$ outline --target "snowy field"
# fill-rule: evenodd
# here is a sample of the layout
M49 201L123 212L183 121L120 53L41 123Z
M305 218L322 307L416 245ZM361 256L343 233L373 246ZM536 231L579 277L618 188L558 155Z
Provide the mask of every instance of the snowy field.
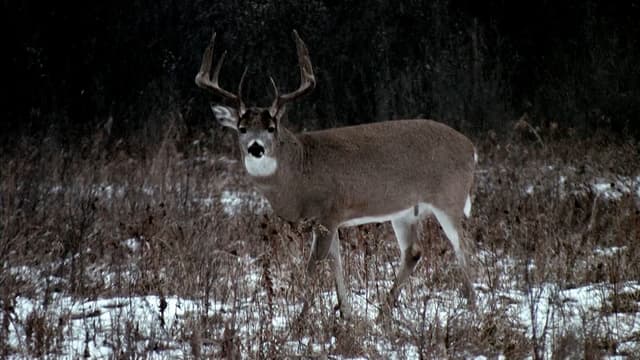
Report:
M150 295L134 291L120 295L110 294L79 298L62 291L68 279L52 270L64 265L56 262L16 266L2 265L2 271L31 292L3 300L2 322L9 359L30 358L41 346L52 350L46 356L53 358L81 358L104 359L143 356L154 359L224 356L247 358L276 355L284 358L327 357L338 359L361 359L375 357L395 359L416 358L429 354L434 358L505 359L510 355L494 349L510 347L507 343L483 347L476 342L451 348L449 344L465 344L465 331L490 342L520 337L530 350L528 354L516 353L517 358L554 358L578 347L588 348L581 336L608 340L599 345L608 359L633 359L640 351L640 281L625 279L618 282L594 281L579 284L548 282L543 279L527 280L542 264L515 258L499 249L480 248L475 255L477 264L475 286L478 296L477 308L469 309L453 287L434 282L443 273L455 270L436 259L422 264L402 293L399 306L382 321L378 320L382 294L389 288L397 267L397 257L378 256L375 262L368 261L361 249L347 250L343 255L346 259L355 317L351 322L342 321L332 309L336 301L330 281L303 280L316 294L310 317L321 323L312 330L305 328L305 321L297 318L302 306L299 289L290 289L302 277L303 259L288 255L286 263L270 264L263 256L222 252L215 254L229 271L215 279L212 286L224 286L226 290L216 290L184 296L167 293ZM104 288L134 284L144 275L138 265L145 258L149 244L143 235L120 239L118 247L126 250L128 260L117 271L97 261L87 267L84 275ZM555 192L560 198L592 191L596 200L614 203L628 195L640 205L640 177L613 176L593 179L589 184L571 184L563 174L557 177ZM246 213L269 214L269 204L255 192L225 188L217 193L193 197L193 203L206 208L221 207L225 217L240 217ZM631 249L629 245L619 246L594 246L575 262L576 266L587 266L591 263L617 264ZM102 184L91 191L107 200L126 197L126 186ZM520 189L521 197L533 197L547 191L542 184L525 184ZM341 350L345 342L358 342L352 354ZM158 189L146 186L141 191L151 197ZM64 191L61 186L49 188L51 193ZM35 344L36 334L48 344ZM387 241L385 248L394 249L395 241ZM331 275L327 266L323 274L330 279ZM332 329L320 333L317 329Z
M57 340L55 357L70 358L86 357L100 359L108 359L121 354L122 349L151 354L151 358L189 358L193 353L188 332L190 321L201 316L221 316L223 320L237 322L236 335L243 343L239 346L258 353L260 327L268 326L276 333L289 334L296 314L300 309L300 304L275 299L271 310L267 308L267 295L259 290L261 281L260 270L253 266L253 259L238 258L238 266L248 269L245 277L237 280L257 290L254 296L228 303L214 301L206 305L200 301L175 297L137 296L96 299L78 299L52 294L45 305L42 300L17 296L9 323L9 343L17 352L28 347L30 319L37 313L47 321L65 323L62 338ZM620 354L637 354L640 349L640 314L637 310L640 293L640 285L637 281L621 284L599 284L564 290L553 284L524 291L514 290L497 293L484 293L482 284L475 284L479 292L478 309L472 313L466 311L463 300L453 291L434 292L424 289L412 295L425 299L420 303L402 306L394 311L393 316L398 326L409 336L420 332L419 326L425 324L446 329L449 323L467 317L469 322L478 321L497 311L512 320L514 329L540 341L546 358L551 358L556 345L553 340L565 332L576 331L599 332L615 340ZM308 336L288 342L278 351L286 356L311 356L313 352L330 354L335 337L319 343ZM365 297L366 288L354 291L354 310L356 318L367 323L372 334L384 334L385 329L376 322L379 308ZM419 358L420 350L413 344L398 347L392 342L374 342L373 338L364 340L365 346L376 347L380 355L389 358ZM636 305L630 313L608 313L606 309L616 297L634 299ZM221 342L204 339L202 347L222 347ZM497 354L469 353L468 358L483 359ZM334 301L332 292L323 292L321 296L327 304ZM262 314L273 312L271 324L263 324ZM586 319L595 320L596 327L583 328ZM224 338L224 327L214 330L218 338ZM37 276L26 269L19 269L24 275ZM412 287L419 288L418 280L414 277ZM135 338L130 336L131 328L135 329ZM24 358L17 354L9 358ZM611 356L618 359L626 356ZM618 249L607 249L614 253Z

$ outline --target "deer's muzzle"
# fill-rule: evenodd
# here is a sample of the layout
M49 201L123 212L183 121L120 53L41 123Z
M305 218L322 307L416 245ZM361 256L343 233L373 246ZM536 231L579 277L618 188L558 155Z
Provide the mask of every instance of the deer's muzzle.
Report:
M265 151L265 148L261 145L257 143L259 142L254 141L248 148L248 153L257 158L259 158L263 156Z

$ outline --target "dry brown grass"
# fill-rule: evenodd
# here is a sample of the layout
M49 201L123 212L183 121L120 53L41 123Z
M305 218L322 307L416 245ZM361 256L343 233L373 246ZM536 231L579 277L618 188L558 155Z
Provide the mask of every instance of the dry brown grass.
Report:
M180 139L181 128L168 125L163 142L132 151L113 142L105 152L103 138L87 139L85 149L63 150L50 139L39 145L25 138L20 147L0 156L0 261L3 267L0 276L0 353L4 356L97 356L90 347L70 355L69 338L80 335L88 345L97 338L117 357L160 356L239 358L319 357L328 356L380 358L388 356L432 358L484 356L580 358L633 351L619 345L627 342L640 349L640 330L619 335L613 327L604 333L605 319L584 312L581 324L559 329L552 322L569 316L555 309L547 321L531 321L528 328L508 307L521 300L512 295L519 290L534 318L540 316L535 307L568 289L603 284L614 290L603 294L599 312L606 315L638 313L638 290L626 291L623 284L640 280L640 209L638 196L625 190L614 200L593 189L593 181L606 180L616 185L638 176L638 144L597 135L587 140L541 134L545 145L514 133L514 138L497 140L492 135L477 140L481 161L477 175L473 215L465 227L476 248L474 270L483 306L471 312L457 298L455 259L436 222L426 221L421 228L426 256L402 295L400 308L380 324L369 319L378 309L394 275L399 254L389 225L380 223L340 231L347 275L360 315L347 324L335 315L332 277L327 266L321 267L319 278L309 280L302 274L310 240L301 229L262 212L259 205L244 204L234 216L220 200L224 191L252 192L237 163L226 160L208 146ZM62 308L61 298L83 301L102 299L130 299L155 294L159 302L151 331L140 318L124 317L111 329L102 329L99 320L106 308L83 312ZM172 322L168 310L176 297L198 303ZM299 319L300 299L309 291L316 294L309 315ZM34 305L25 317L20 314L19 304L27 298ZM85 324L83 334L71 334L77 320Z

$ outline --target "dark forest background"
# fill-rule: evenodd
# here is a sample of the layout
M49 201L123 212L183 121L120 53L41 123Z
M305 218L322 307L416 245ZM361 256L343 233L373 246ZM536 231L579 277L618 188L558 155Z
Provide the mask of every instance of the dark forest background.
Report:
M491 0L480 2L456 0L413 1L370 0L348 1L323 0L243 1L208 1L142 0L95 2L48 2L26 1L2 1L3 111L0 140L5 147L22 137L53 137L66 146L108 124L114 137L128 139L144 136L153 140L170 114L181 121L189 135L215 130L207 104L214 99L195 86L193 80L212 29L218 31L217 56L225 49L230 50L220 79L223 86L235 90L243 67L250 65L245 97L253 104L268 104L272 96L267 76L274 76L283 90L297 86L298 76L292 30L297 29L309 47L318 80L316 91L293 107L289 115L293 127L310 129L398 118L423 116L440 120L470 132L507 129L524 115L531 125L542 128L551 126L588 133L597 129L638 135L640 126L636 118L640 110L640 1L571 0L567 1L515 1Z

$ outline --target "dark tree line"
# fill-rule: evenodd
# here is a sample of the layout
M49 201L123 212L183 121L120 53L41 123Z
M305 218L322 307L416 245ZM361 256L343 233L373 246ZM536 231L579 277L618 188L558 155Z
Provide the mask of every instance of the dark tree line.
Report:
M555 121L564 127L575 127L588 131L602 127L620 131L640 131L635 118L640 111L640 1L569 0L565 1L470 1L454 0L414 1L368 0L346 1L327 0L283 1L212 1L142 0L99 2L39 2L26 0L2 2L4 116L0 128L4 142L20 136L58 133L70 142L79 135L86 134L110 117L114 117L114 130L120 137L165 120L161 113L179 113L189 128L201 129L209 127L208 96L194 86L193 79L212 29L218 30L217 54L230 50L220 79L226 87L235 89L243 68L250 65L245 97L256 103L268 103L272 96L267 76L273 75L284 90L295 86L298 79L291 29L297 28L309 47L319 82L315 92L292 110L304 127L315 128L403 117L428 116L471 130L499 129L526 112L537 125Z

